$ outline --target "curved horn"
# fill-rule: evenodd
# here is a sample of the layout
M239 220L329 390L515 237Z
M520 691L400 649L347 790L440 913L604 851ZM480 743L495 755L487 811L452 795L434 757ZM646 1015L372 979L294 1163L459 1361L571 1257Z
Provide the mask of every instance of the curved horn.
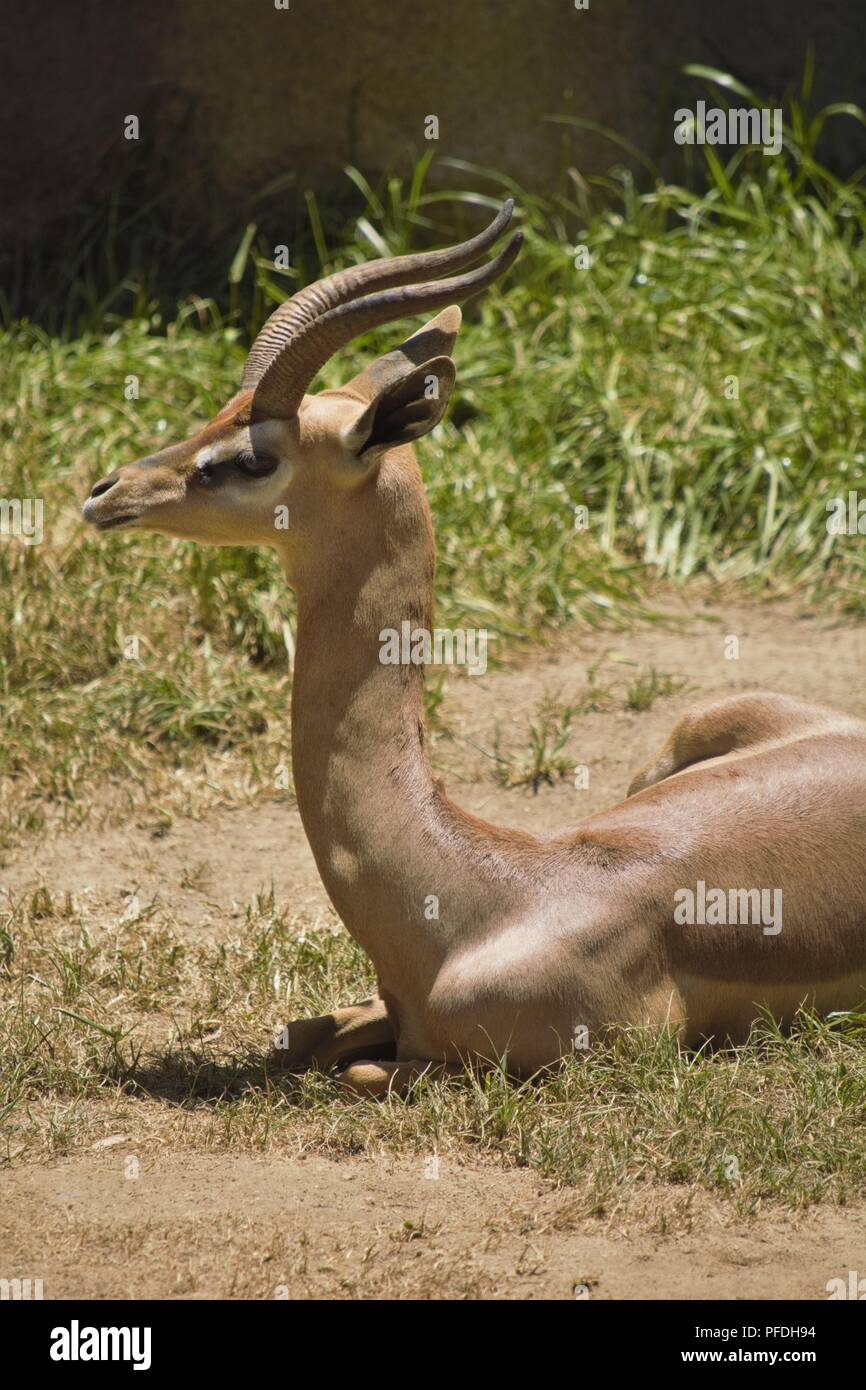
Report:
M276 309L263 326L252 345L244 369L241 389L255 388L275 358L298 332L327 311L371 291L436 278L444 274L457 272L469 266L493 245L510 221L513 210L513 199L508 199L488 227L478 235L452 248L391 258L381 258L340 271L301 290Z
M287 336L282 325L277 330L279 342L254 382L244 377L246 386L254 386L253 413L260 418L289 418L295 414L311 381L329 358L353 338L385 323L461 302L485 289L511 266L522 245L523 233L517 232L494 260L467 274L429 283L404 284L404 271L396 272L397 280L384 276L378 283L388 285L374 293L340 303L299 324L295 322ZM470 242L446 252L433 252L430 256L444 258L433 264L444 265L459 251L462 264L466 264L465 248L474 245ZM424 260L429 271L430 257L405 257L393 262ZM269 328L279 309L261 332L253 351ZM510 217L510 199L492 226L500 222L507 208ZM474 249L468 259L476 260L478 252ZM489 237L490 228L482 236Z

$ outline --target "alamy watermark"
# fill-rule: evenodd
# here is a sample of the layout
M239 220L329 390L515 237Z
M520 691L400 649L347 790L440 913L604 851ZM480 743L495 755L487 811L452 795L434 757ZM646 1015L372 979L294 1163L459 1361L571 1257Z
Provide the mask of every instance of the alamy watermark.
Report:
M484 675L487 669L487 647L489 636L487 629L454 629L436 628L431 631L423 628L412 628L411 622L404 620L399 630L392 628L382 629L379 634L380 647L379 660L384 665L457 665L466 667L470 675Z
M681 108L674 113L674 139L678 145L760 145L765 156L780 154L783 141L783 113L781 108L708 108L705 101L699 99L695 109Z
M20 1278L0 1278L0 1301L27 1301L44 1299L44 1283L42 1278Z
M127 1326L116 1327L96 1326L81 1326L77 1319L73 1319L69 1326L56 1326L51 1333L50 1358L54 1361L132 1362L133 1370L148 1370L151 1365L151 1349L152 1331L151 1327Z
M0 498L0 536L15 536L26 545L40 544L43 539L43 499L19 498Z
M681 925L762 925L762 935L775 937L782 929L782 889L708 888L704 880L698 880L695 889L683 888L675 891L674 921Z
M856 490L849 490L847 497L834 497L827 500L825 510L829 513L826 523L826 530L829 535L866 535L866 497L861 498Z
M840 1278L830 1279L825 1286L830 1301L843 1300L866 1301L866 1278L859 1277L858 1272L850 1269L847 1274L847 1280Z

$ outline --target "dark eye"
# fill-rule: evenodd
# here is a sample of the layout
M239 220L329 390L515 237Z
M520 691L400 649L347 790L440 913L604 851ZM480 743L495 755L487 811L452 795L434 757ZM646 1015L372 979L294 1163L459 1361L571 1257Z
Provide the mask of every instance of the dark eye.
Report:
M262 454L254 454L250 453L238 455L233 461L236 468L246 476L253 478L263 478L273 473L278 465L278 459Z

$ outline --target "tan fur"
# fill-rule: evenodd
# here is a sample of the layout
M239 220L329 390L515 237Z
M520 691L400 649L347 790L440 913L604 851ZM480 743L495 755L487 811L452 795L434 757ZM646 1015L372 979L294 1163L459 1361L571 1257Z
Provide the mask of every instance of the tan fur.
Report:
M431 519L420 474L410 445L358 454L354 435L367 429L368 403L400 376L389 355L341 391L306 397L295 419L266 424L281 464L275 479L251 482L231 479L210 491L195 483L195 457L204 449L250 428L250 394L240 396L188 442L121 469L88 505L87 519L99 523L134 512L130 525L221 544L273 544L299 603L292 719L294 775L300 813L328 893L350 932L369 954L379 974L380 998L319 1019L290 1024L286 1065L326 1064L394 1041L395 1063L357 1062L346 1076L347 1085L370 1094L406 1087L424 1066L506 1056L511 1070L524 1075L563 1056L584 1027L592 1044L612 1026L666 1022L690 1042L709 1037L741 1039L762 1008L787 1021L802 1002L827 1010L857 1006L866 996L866 725L780 695L756 694L715 701L684 716L661 751L635 777L627 800L563 833L539 836L496 827L465 813L447 797L431 773L424 747L422 670L380 664L378 633L403 621L432 628L434 558ZM699 880L723 889L781 888L785 925L771 937L755 925L676 925L673 894ZM450 349L460 316L449 309L427 328L430 359ZM290 509L289 531L273 530L274 499ZM425 360L423 332L403 346L410 360ZM424 915L428 894L439 897L439 919Z

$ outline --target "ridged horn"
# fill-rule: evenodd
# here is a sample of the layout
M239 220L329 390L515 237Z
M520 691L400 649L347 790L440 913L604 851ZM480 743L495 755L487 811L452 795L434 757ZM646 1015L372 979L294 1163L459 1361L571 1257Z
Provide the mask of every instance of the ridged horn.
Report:
M254 389L253 412L258 417L288 418L295 414L312 379L329 358L354 337L384 323L462 301L483 290L508 268L519 252L523 234L516 233L499 256L474 272L425 283L428 278L469 266L491 246L510 221L514 203L509 199L489 226L476 237L453 248L367 263L338 273L302 290L273 313L256 338L245 365L242 389Z

